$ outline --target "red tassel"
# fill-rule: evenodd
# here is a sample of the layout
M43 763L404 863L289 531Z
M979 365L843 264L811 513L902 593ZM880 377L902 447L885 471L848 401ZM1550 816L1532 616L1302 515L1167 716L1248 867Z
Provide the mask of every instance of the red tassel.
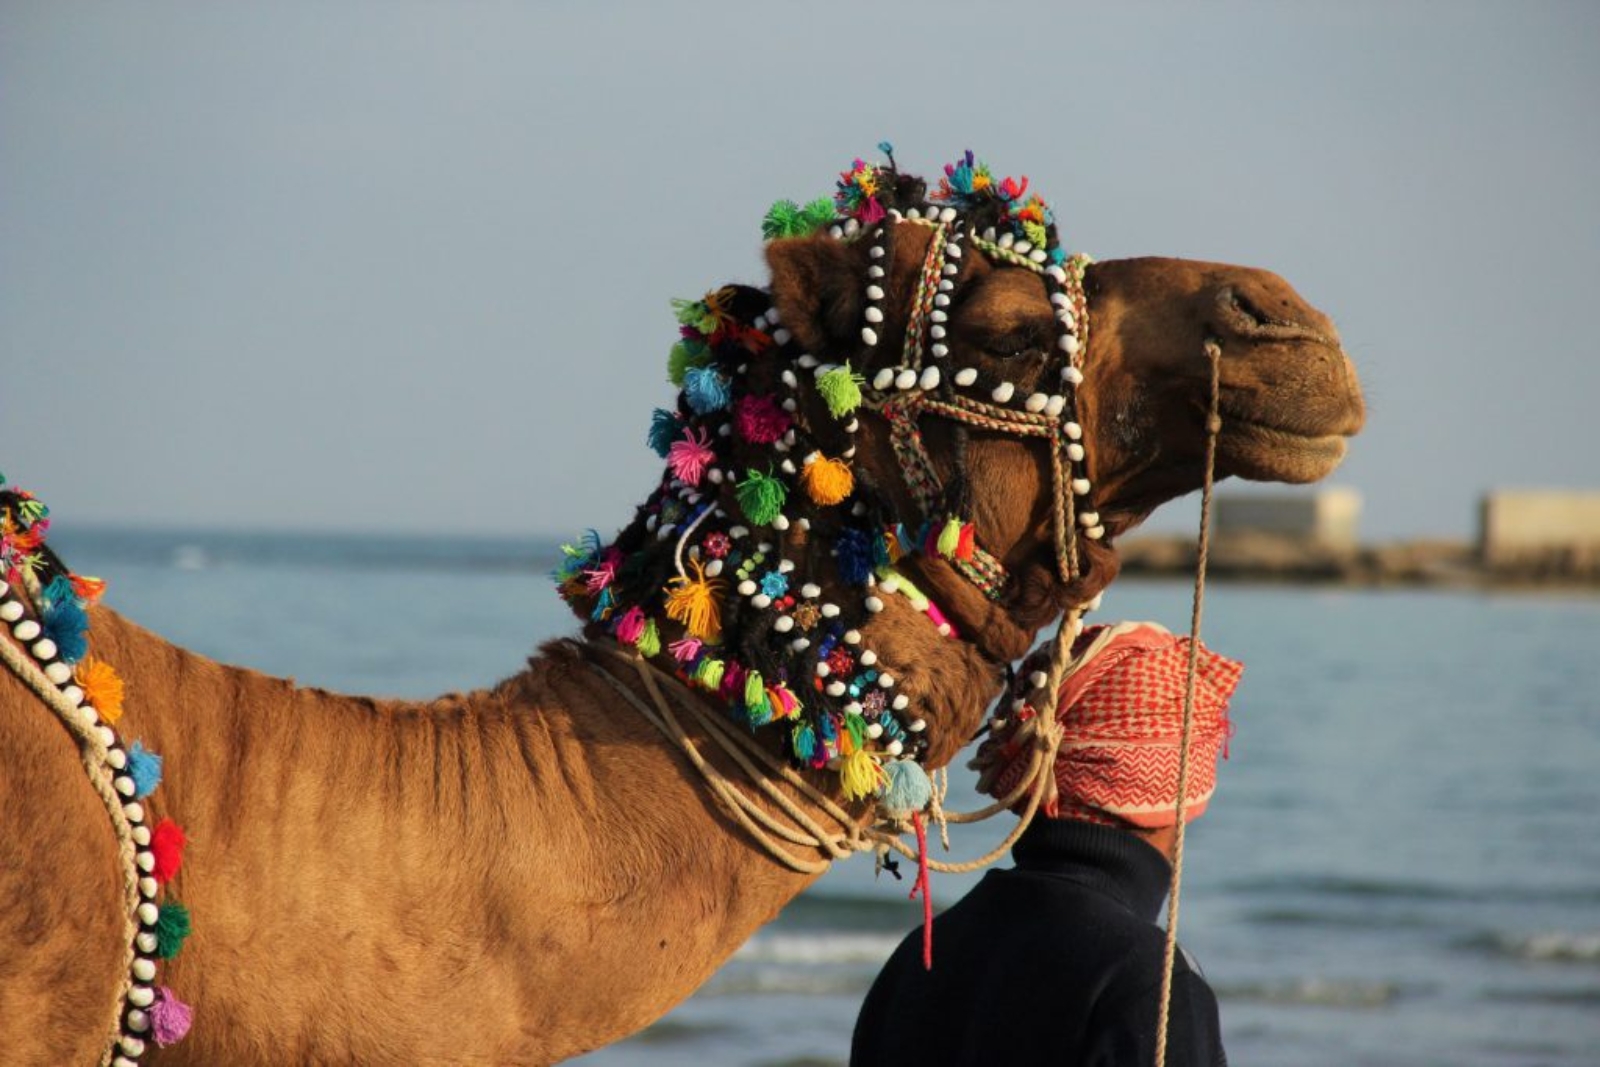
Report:
M956 559L969 562L973 557L975 549L975 529L974 524L969 522L963 525L960 531L958 545L955 554Z
M182 855L187 839L181 827L169 819L164 819L152 829L150 851L154 859L154 865L151 874L158 884L166 884L178 871L182 862Z
M933 915L929 883L926 829L921 812L913 812L912 817L918 844L918 875L910 894L910 899L915 899L920 891L922 897L923 911L923 961L925 970L932 971Z

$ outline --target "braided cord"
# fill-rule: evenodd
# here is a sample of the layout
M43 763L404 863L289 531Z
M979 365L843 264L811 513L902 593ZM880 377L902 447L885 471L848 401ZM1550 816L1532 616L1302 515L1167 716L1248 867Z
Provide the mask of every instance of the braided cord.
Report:
M1175 810L1176 822L1160 1002L1158 1011L1155 1067L1164 1067L1170 1021L1171 988L1174 975L1183 867L1186 795L1207 561L1216 446L1221 427L1219 408L1221 351L1216 341L1207 340L1204 351L1210 366L1210 404L1206 426L1207 440L1197 551L1197 571L1193 601Z

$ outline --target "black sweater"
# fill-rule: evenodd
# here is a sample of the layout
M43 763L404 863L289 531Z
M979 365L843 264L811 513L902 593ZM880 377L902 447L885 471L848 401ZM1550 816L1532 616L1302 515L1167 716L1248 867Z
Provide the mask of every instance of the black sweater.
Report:
M1165 934L1156 922L1167 891L1171 866L1157 850L1128 832L1092 824L1040 817L1013 847L1016 869L990 872L968 895L934 920L933 971L923 969L921 929L913 931L894 952L867 996L854 1030L851 1067L1019 1064L1052 1064L1064 1067L1148 1067L1153 1064ZM1172 1067L1225 1065L1214 994L1180 951L1175 965L1166 1063Z

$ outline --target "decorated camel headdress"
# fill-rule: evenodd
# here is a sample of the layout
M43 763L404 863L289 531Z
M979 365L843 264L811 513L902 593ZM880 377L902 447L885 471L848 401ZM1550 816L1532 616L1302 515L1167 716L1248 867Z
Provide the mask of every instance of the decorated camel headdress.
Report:
M1092 507L1075 399L1089 329L1082 278L1089 259L1063 251L1050 207L1021 179L999 178L970 152L945 168L936 188L899 171L885 143L886 165L856 161L839 176L833 197L773 204L761 227L768 242L826 234L868 251L860 334L872 375L803 349L765 290L733 284L675 305L681 333L667 360L670 381L680 389L675 407L655 411L647 440L667 464L660 482L630 526L608 545L592 530L566 553L555 575L563 596L607 634L647 658L669 653L683 682L722 699L736 720L783 730L785 752L797 767L836 768L847 799L877 796L889 812L919 811L928 801L929 781L916 761L925 748L925 720L897 686L894 668L863 643L861 627L893 595L903 595L949 637L953 625L895 566L908 553L938 554L990 599L1001 599L1008 576L975 527L965 469L965 427L1045 440L1051 453L1055 562L1063 582L1081 573L1078 538L1105 534ZM973 252L1041 275L1054 312L1055 336L1022 380L954 362L947 339L948 311ZM860 411L880 415L917 514L906 514L854 464ZM896 292L889 270L908 225L930 230L925 256L911 292ZM942 480L923 443L919 419L939 416L958 424L951 469ZM785 547L812 539L831 545L832 574L801 574ZM887 320L906 322L898 355L886 355Z

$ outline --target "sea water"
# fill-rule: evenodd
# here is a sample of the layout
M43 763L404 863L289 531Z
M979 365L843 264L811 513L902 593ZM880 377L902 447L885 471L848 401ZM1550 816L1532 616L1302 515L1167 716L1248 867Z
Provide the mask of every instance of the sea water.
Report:
M1180 936L1218 991L1229 1060L1242 1067L1468 1067L1600 1064L1600 596L1373 590L1212 584L1205 599L1205 641L1248 665L1232 710L1237 729L1211 810L1187 835ZM573 620L546 579L552 547L540 541L74 530L62 521L51 538L75 570L109 579L108 604L176 642L209 656L337 690L416 697L485 686L517 671L539 641L573 631ZM843 1064L858 1004L886 954L921 918L904 882L874 876L870 857L845 860L754 937L694 996L644 1033L578 1060L591 1067ZM1122 581L1108 593L1101 619L1152 619L1186 630L1191 593L1184 583ZM952 830L953 859L980 855L1010 827L1008 817ZM936 904L953 902L981 876L935 876ZM973 807L972 775L958 763L952 773L951 807Z

